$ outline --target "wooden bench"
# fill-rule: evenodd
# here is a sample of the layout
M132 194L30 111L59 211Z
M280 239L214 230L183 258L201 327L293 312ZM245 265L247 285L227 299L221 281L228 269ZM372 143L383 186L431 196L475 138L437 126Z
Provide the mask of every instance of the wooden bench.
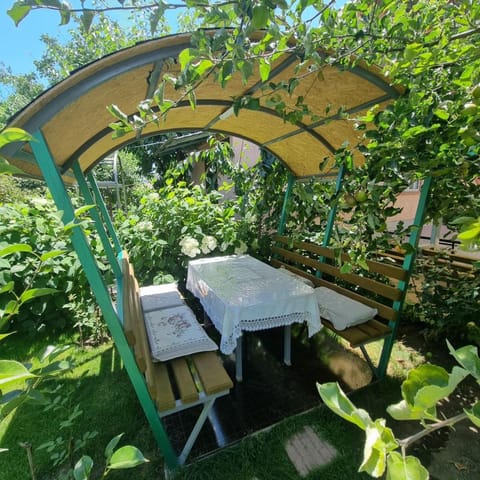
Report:
M134 350L135 358L139 369L144 375L148 390L157 407L159 416L163 417L197 405L204 406L191 433L182 451L178 457L179 464L184 464L200 431L208 416L210 410L218 397L228 394L233 384L220 359L214 351L201 352L172 359L166 362L154 362L144 320L144 313L142 306L141 290L135 277L133 267L125 253L122 259L123 283L123 328L128 342ZM161 290L155 293L160 301L168 293L172 293L172 289ZM164 315L170 307L165 307L165 302L159 301L161 311ZM148 304L151 313L154 299L150 298ZM180 295L177 291L179 301L187 308ZM166 303L170 303L170 298Z
M308 242L294 241L285 236L275 236L273 240L271 264L276 267L283 267L296 274L311 281L315 287L326 287L340 294L377 310L377 316L363 323L340 330L335 328L332 322L322 318L322 324L336 334L349 342L352 347L359 347L362 351L375 374L380 377L385 373L391 350L391 343L394 339L397 331L401 307L403 303L408 275L406 270L387 259L383 261L372 260L367 262L369 268L368 275L361 273L342 273L337 263L338 256L342 262L351 262L347 254L339 255L334 249L321 246ZM368 343L385 339L381 358L378 367L374 366L364 346Z

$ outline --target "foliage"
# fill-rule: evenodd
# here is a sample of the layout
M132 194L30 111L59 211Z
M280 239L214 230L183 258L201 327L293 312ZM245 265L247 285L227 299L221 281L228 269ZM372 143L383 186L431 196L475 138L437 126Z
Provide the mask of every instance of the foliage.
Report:
M137 273L144 283L171 281L171 276L184 279L188 255L182 252L182 240L192 239L200 245L205 237L213 237L218 245L217 252L232 253L236 249L242 249L245 243L251 243L248 237L248 220L235 219L236 206L234 201L221 202L223 195L216 191L206 193L201 186L188 187L184 181L175 185L171 179L166 185L157 192L153 190L145 190L136 207L131 207L128 214L118 213L117 219L119 235L136 266Z
M446 337L460 340L480 343L480 325L478 315L480 304L480 266L479 262L473 262L471 271L462 271L449 256L449 254L440 252L434 256L419 256L414 271L414 291L418 298L418 302L408 307L408 311L414 320L419 321L425 325L424 335L428 341L437 341Z
M381 477L386 471L386 478L392 480L404 480L405 478L428 479L430 475L417 458L406 454L407 447L432 432L441 428L452 426L457 422L469 419L476 427L480 426L480 401L452 418L440 419L437 410L438 403L453 393L460 382L471 374L480 385L480 360L477 347L467 346L455 350L448 344L451 353L460 366L455 366L450 374L441 366L424 364L410 371L401 388L402 400L398 403L388 407L387 412L396 420L412 420L419 421L423 429L417 433L404 439L397 439L391 429L387 427L384 419L372 420L368 412L355 406L336 383L318 384L318 390L323 401L333 412L365 431L366 436L363 461L359 468L359 472L365 472L376 478Z

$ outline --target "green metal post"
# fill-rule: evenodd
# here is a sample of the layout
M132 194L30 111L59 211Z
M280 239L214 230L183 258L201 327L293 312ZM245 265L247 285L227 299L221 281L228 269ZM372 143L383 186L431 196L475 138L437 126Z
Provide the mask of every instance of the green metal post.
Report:
M164 455L165 461L169 468L174 469L178 466L178 460L161 422L154 403L150 396L143 376L137 366L132 352L126 340L121 324L113 306L107 289L84 234L80 228L73 228L72 233L72 242L92 289L126 369L159 446ZM37 131L33 136L34 140L30 144L37 162L40 168L58 209L63 212L63 223L74 221L74 210L64 184L47 145L41 132Z
M420 239L422 227L424 222L430 189L431 189L432 177L427 177L423 183L414 221L414 228L411 234L408 242L412 248L405 256L402 267L406 272L406 278L398 283L398 287L402 292L401 298L393 303L393 308L399 315L403 306L417 252L418 244ZM394 343L398 332L399 323L398 319L389 323L392 330L391 335L385 339L378 367L376 373L379 378L383 378L386 372Z
M121 245L117 236L110 217L97 184L94 176L92 172L89 172L86 177L92 189L95 198L95 202L99 208L102 215L103 219L109 234L113 242L117 255L121 253L122 249Z
M340 190L342 186L345 168L343 164L339 170L337 177L334 198L335 199L329 213L323 241L323 246L326 247L329 245L330 240L335 224L336 212L337 214L338 197Z
M120 278L122 274L120 266L117 259L117 256L113 249L105 229L105 226L101 219L97 208L90 209L90 214L94 221L98 233L108 259L110 265L117 279ZM85 178L77 160L71 165L80 190L87 205L96 204L87 185Z
M281 216L278 228L278 235L283 235L284 234L287 218L288 202L295 182L295 178L291 173L288 178L288 181L284 197L284 200L282 209Z

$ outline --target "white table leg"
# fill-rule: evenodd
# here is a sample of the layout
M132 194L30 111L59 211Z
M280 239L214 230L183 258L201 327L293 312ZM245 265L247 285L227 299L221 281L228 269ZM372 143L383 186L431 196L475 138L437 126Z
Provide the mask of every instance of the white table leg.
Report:
M288 325L284 327L284 361L285 365L290 366L291 366L291 325Z
M243 361L242 357L243 355L242 336L241 336L237 338L237 342L235 351L236 363L236 378L237 382L242 382L243 380Z

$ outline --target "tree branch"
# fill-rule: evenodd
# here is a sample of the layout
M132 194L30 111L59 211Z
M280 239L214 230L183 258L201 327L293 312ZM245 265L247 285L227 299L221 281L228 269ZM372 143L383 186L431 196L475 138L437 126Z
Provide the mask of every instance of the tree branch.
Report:
M410 436L403 439L398 440L399 446L404 450L406 449L413 443L435 431L442 428L454 425L454 424L467 418L467 414L464 412L455 416L433 424L426 426L424 430L420 431L415 434Z

